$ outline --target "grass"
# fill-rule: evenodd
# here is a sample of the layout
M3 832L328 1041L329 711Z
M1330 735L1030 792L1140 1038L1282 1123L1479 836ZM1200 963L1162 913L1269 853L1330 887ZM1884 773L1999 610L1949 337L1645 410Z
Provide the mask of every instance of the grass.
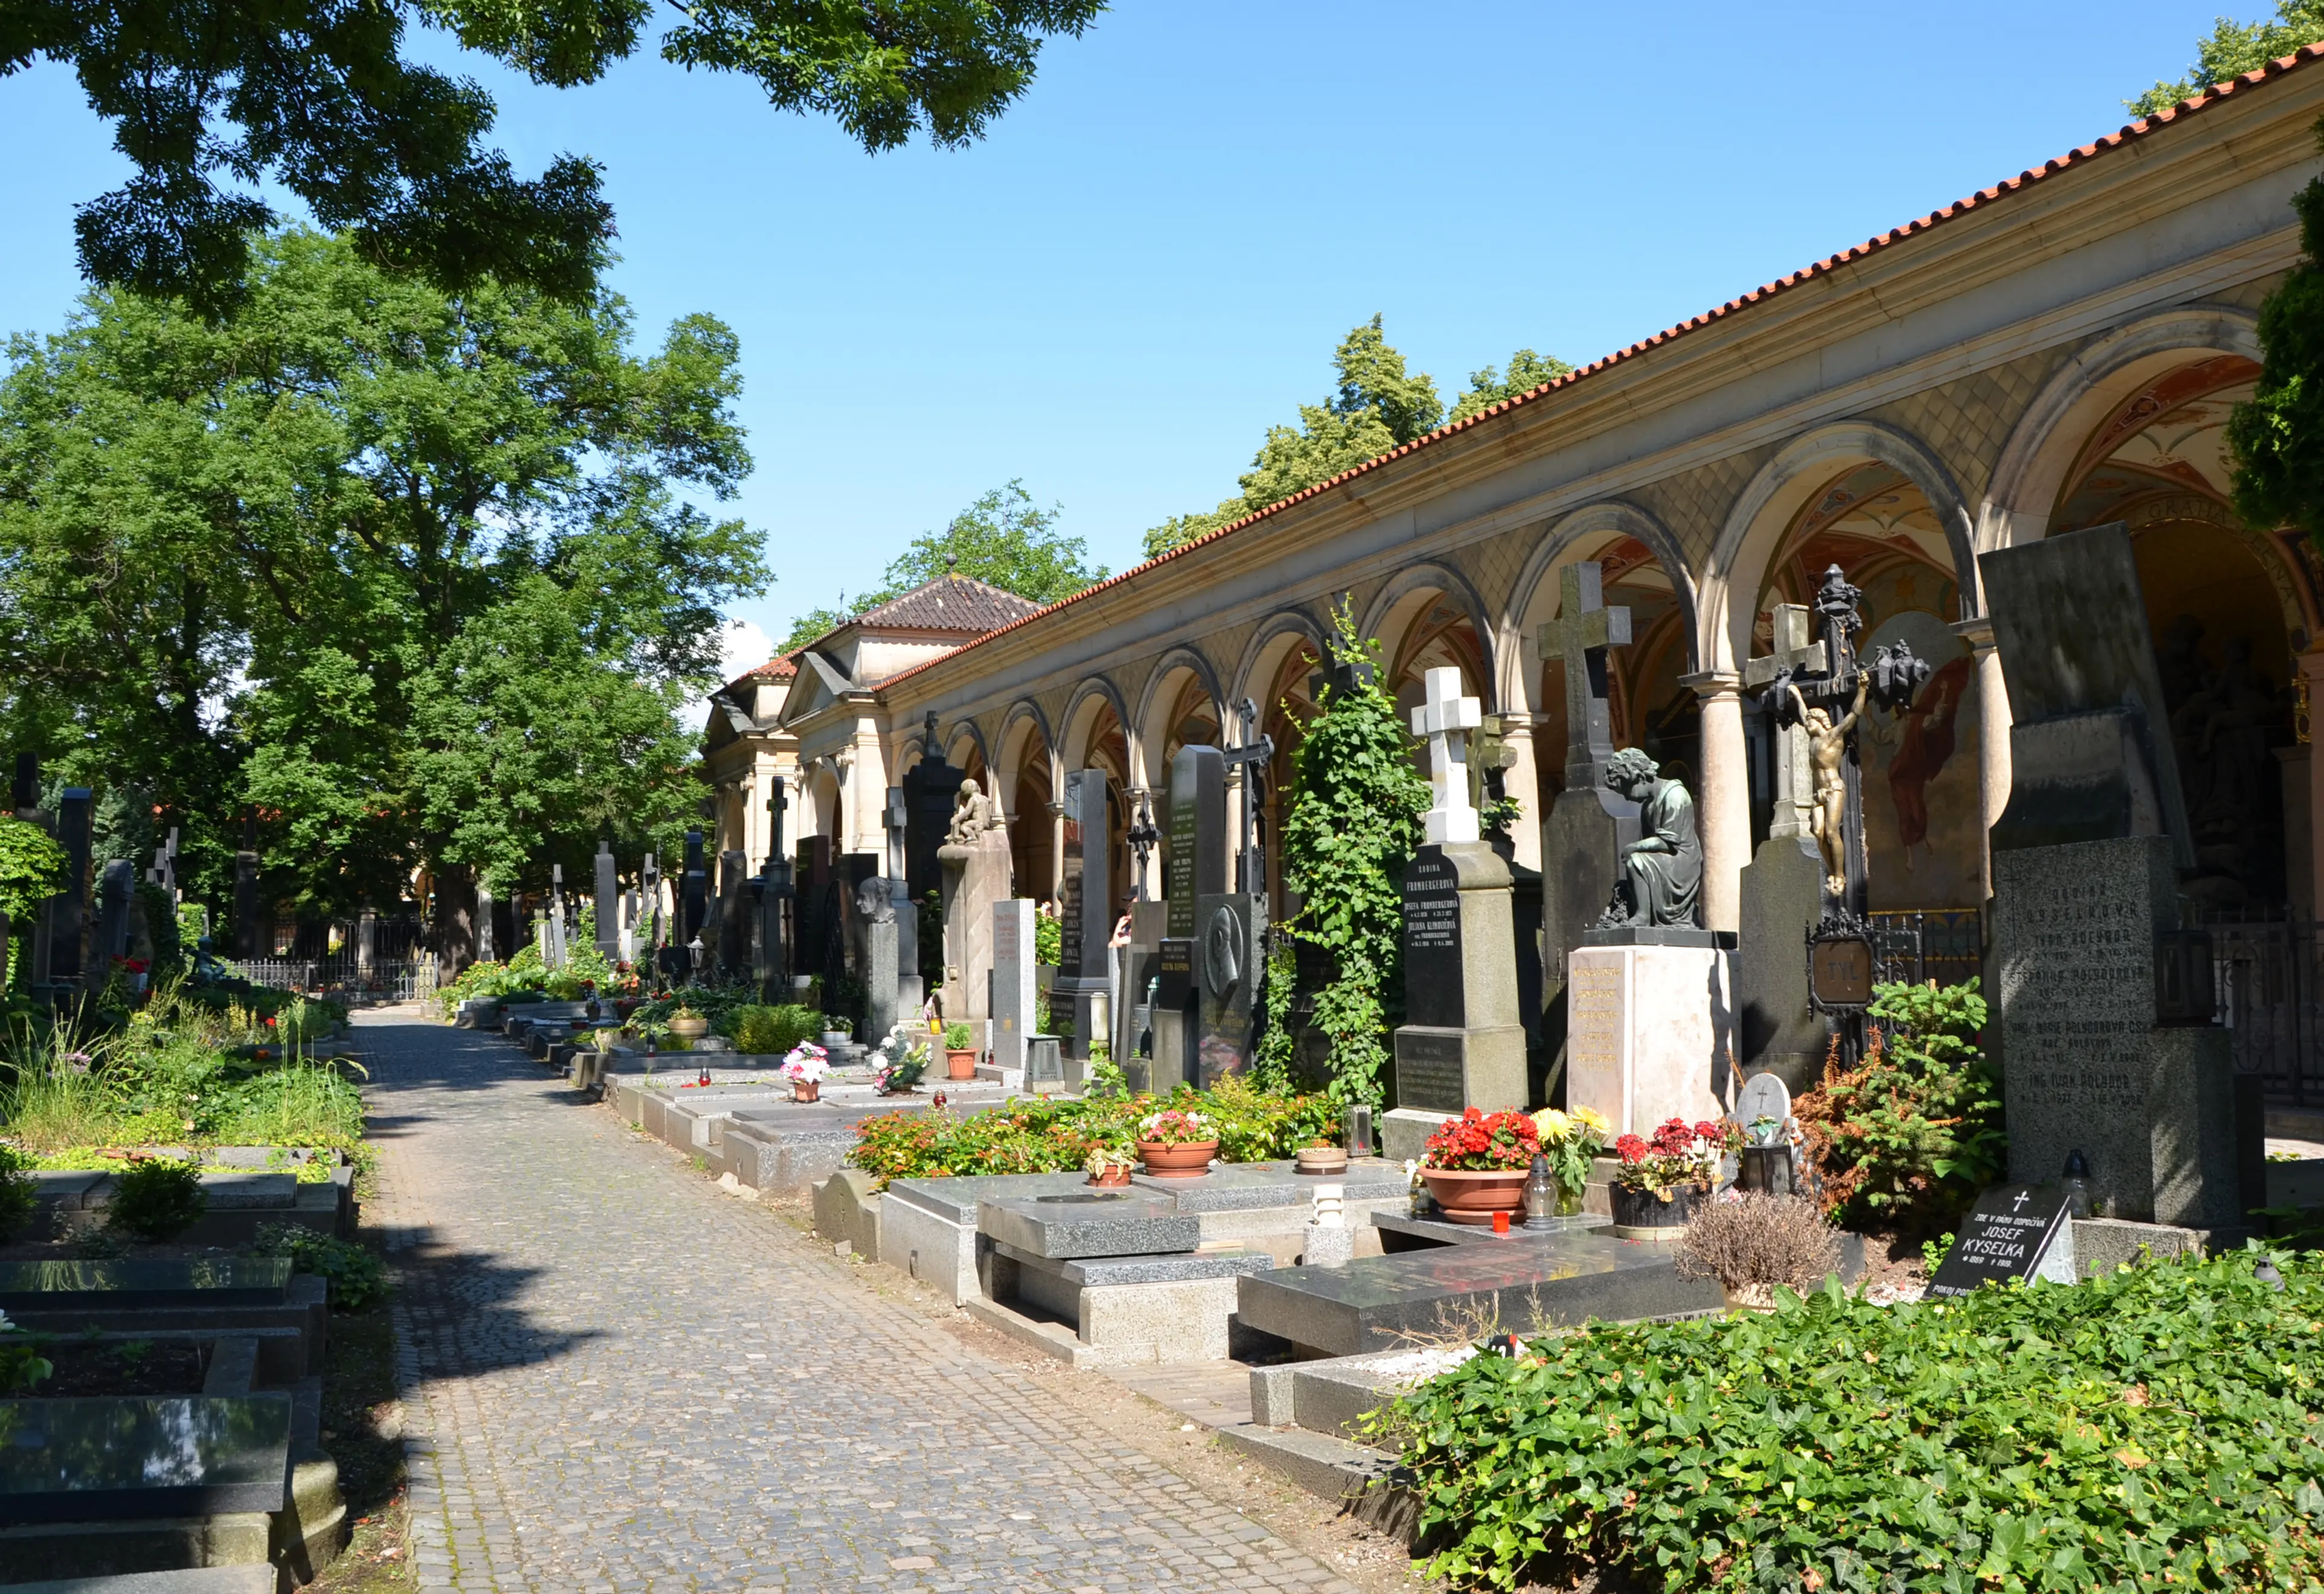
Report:
M338 1465L351 1532L347 1549L307 1588L315 1594L394 1594L416 1587L416 1571L411 1563L405 1468L400 1428L390 1417L396 1411L395 1343L390 1303L383 1298L355 1312L332 1312L321 1417L324 1444Z

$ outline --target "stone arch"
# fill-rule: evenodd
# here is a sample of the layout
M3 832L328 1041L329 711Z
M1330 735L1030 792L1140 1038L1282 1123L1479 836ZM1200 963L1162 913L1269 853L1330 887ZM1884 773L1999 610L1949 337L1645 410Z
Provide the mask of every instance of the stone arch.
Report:
M1102 674L1087 678L1076 686L1058 723L1061 728L1063 767L1068 771L1084 767L1094 729L1103 709L1111 709L1127 740L1134 728L1121 695L1111 679Z
M1020 699L1005 712L996 744L999 753L991 796L1007 821L1019 893L1046 899L1054 890L1056 816L1047 810L1062 787L1050 723L1036 701ZM1038 799L1038 811L1024 811Z
M1245 697L1255 699L1268 687L1288 653L1304 640L1321 655L1325 652L1325 631L1314 616L1302 608L1286 608L1272 613L1255 628L1240 654L1226 694L1220 699L1223 727Z
M1468 578L1447 565L1433 562L1407 566L1384 585L1368 607L1360 635L1379 638L1392 670L1401 645L1401 635L1425 609L1429 594L1437 592L1467 610L1480 654L1479 681L1474 684L1488 713L1501 710L1498 689L1500 653L1491 615Z
M2052 375L2015 425L1999 455L1978 519L1976 548L1982 552L2045 535L2060 492L2090 436L2113 412L2154 378L2193 356L2227 354L2261 360L2255 317L2227 307L2188 307L2158 313L2118 328L2091 341Z
M1223 726L1226 702L1217 674L1206 657L1198 649L1180 645L1164 655L1149 671L1130 729L1133 738L1134 778L1152 791L1163 792L1167 786L1170 727L1165 720L1189 684L1199 685Z
M1703 670L1734 672L1750 653L1758 596L1775 554L1798 512L1849 462L1873 462L1893 468L1921 492L1943 529L1955 570L1959 618L1983 613L1977 586L1975 524L1949 469L1931 449L1904 431L1873 420L1854 420L1821 426L1787 443L1748 484L1721 526L1697 596L1698 661Z
M1574 561L1576 547L1594 538L1632 537L1646 547L1671 582L1686 642L1689 671L1702 668L1695 583L1682 545L1660 521L1642 508L1620 500L1609 500L1576 509L1551 525L1521 570L1497 626L1501 636L1497 694L1506 712L1523 712L1534 708L1532 685L1543 666L1534 637L1538 624L1554 616L1558 600L1557 570Z
M940 740L946 760L964 768L972 767L972 761L989 774L994 767L991 747L979 722L972 717L964 717L954 722L948 729L940 731ZM964 743L970 750L967 755L959 751Z

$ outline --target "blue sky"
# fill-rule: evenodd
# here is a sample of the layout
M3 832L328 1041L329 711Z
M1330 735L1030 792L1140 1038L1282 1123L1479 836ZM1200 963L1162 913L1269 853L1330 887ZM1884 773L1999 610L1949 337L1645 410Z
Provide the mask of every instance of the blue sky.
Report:
M758 464L738 511L766 537L778 583L738 608L733 654L748 663L793 615L870 584L894 552L987 487L1018 477L1113 570L1136 561L1146 526L1226 496L1267 427L1328 391L1330 351L1351 325L1382 311L1389 339L1451 399L1469 372L1523 345L1582 363L2121 125L2121 100L2183 69L2217 3L1757 6L1356 4L1356 0L1127 0L1081 39L1049 45L1032 91L974 148L866 156L828 124L772 111L748 84L637 59L586 90L540 90L470 60L502 105L497 138L526 171L568 150L603 161L622 236L614 279L653 341L677 315L706 310L736 329L748 383L742 407ZM47 66L0 81L0 330L53 329L76 294L71 206L115 184L122 167L67 73Z

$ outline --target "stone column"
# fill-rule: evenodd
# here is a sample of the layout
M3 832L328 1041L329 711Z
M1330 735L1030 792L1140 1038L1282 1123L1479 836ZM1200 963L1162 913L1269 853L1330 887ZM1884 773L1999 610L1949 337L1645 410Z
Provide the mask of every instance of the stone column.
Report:
M1541 828L1543 814L1534 745L1535 716L1524 712L1501 715L1503 745L1512 757L1503 774L1503 792L1521 802L1522 811L1510 830L1516 865L1538 872L1544 868Z
M1697 794L1704 859L1702 899L1703 925L1708 930L1734 931L1739 922L1739 874L1750 858L1750 822L1739 675L1733 671L1713 670L1683 677L1681 681L1697 691L1701 699L1702 792Z
M1952 628L1972 650L1978 690L1979 725L1981 868L1982 896L1989 900L1994 894L1989 833L2007 804L2012 783L2010 742L2012 715L1992 623L1988 617L1979 616L1957 623Z

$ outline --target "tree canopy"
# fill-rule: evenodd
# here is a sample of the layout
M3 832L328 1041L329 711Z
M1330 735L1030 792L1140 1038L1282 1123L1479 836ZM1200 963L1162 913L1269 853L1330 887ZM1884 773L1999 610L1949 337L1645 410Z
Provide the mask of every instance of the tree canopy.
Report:
M2213 33L2197 43L2197 59L2176 81L2159 81L2144 94L2123 103L2140 117L2169 109L2209 87L2250 71L2324 38L2324 0L2280 0L2273 20L2240 24L2224 16L2216 18Z
M325 912L397 899L420 872L456 907L478 871L510 885L528 868L586 859L602 829L627 844L671 846L699 800L678 708L717 678L720 608L765 585L759 537L678 496L725 499L751 465L732 407L741 387L733 333L706 315L679 320L657 353L635 354L627 307L602 290L577 305L486 280L457 297L367 264L351 241L297 231L255 241L248 303L219 322L129 293L96 290L60 335L14 339L0 387L0 733L86 785L139 793L141 806L182 829L180 876L214 901L222 897L243 811L256 811L270 892Z
M2314 178L2294 198L2304 248L2304 255L2263 305L2257 328L2264 366L2252 399L2234 407L2226 437L2236 467L2233 490L2237 512L2252 527L2298 526L2324 549L2324 178Z
M943 527L918 536L886 568L880 584L851 603L844 592L836 607L817 608L799 616L777 651L785 653L813 641L854 616L949 572L972 578L1040 604L1055 602L1106 578L1106 567L1086 568L1086 539L1064 535L1057 528L1063 505L1039 506L1029 497L1019 477L980 496Z
M1510 357L1506 378L1494 366L1475 373L1448 416L1430 375L1408 374L1403 356L1385 341L1382 315L1353 328L1334 352L1337 390L1319 404L1299 406L1299 424L1270 427L1249 469L1238 478L1241 492L1209 511L1176 515L1145 533L1143 542L1147 557L1155 557L1425 435L1449 419L1456 421L1572 369L1563 362L1521 348Z
M567 153L529 179L487 143L496 109L482 87L406 58L408 27L438 30L547 87L588 84L638 49L651 7L647 0L300 0L254 7L217 0L14 0L0 10L0 76L42 58L69 65L134 171L125 186L81 206L76 224L81 268L92 281L179 298L215 314L240 296L250 235L279 219L254 188L272 181L303 201L324 228L347 231L364 261L420 273L447 292L465 292L488 278L579 301L591 291L613 221L593 161ZM922 130L940 148L970 144L1030 84L1045 38L1082 33L1105 0L702 0L684 5L660 44L664 59L687 68L740 72L756 79L778 108L832 116L870 153L899 147Z

